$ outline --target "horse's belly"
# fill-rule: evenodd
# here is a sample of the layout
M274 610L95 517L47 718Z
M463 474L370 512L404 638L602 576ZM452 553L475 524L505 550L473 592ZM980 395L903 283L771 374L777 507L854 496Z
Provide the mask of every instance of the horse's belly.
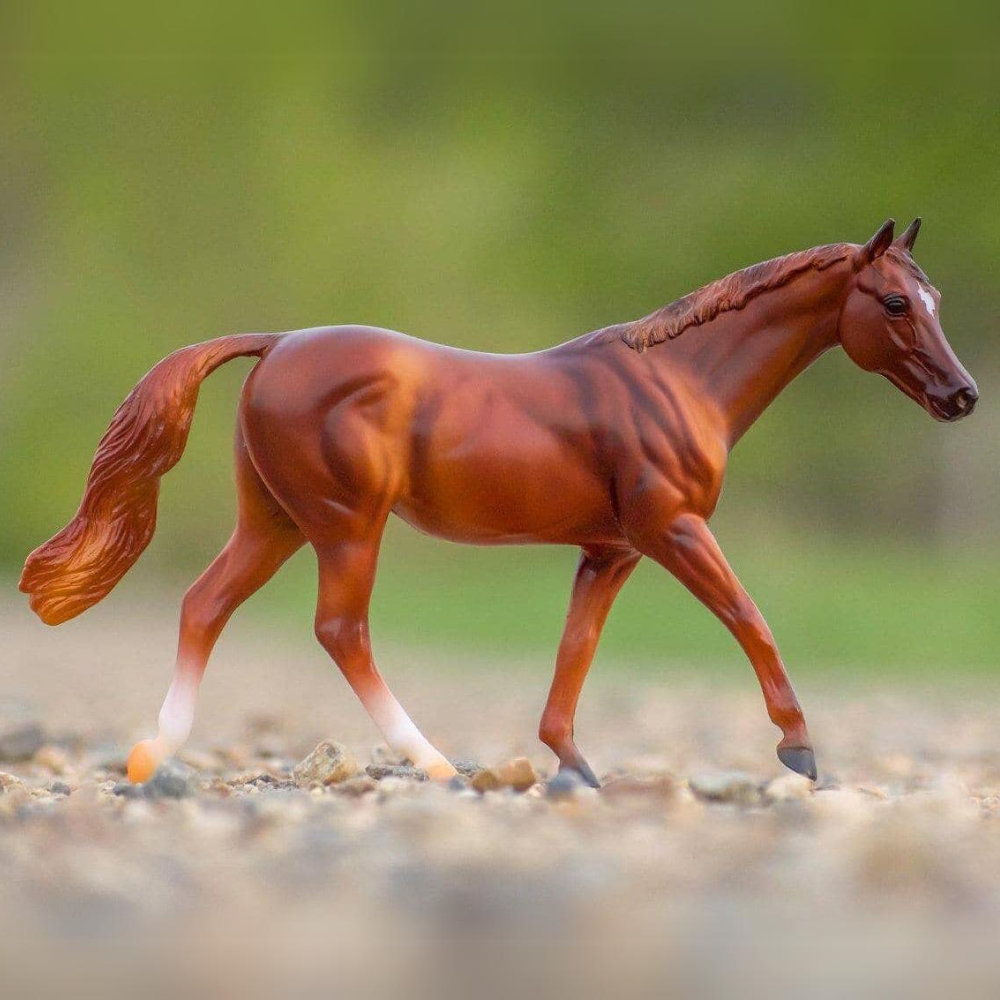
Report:
M583 545L618 540L621 534L613 516L603 516L595 511L589 516L581 518L578 511L571 514L557 511L522 511L508 509L503 517L497 517L494 510L484 510L479 518L468 507L460 513L451 508L421 504L419 499L407 498L398 501L392 511L413 527L429 535L460 543L484 545L529 544L566 544Z
M621 536L607 489L582 466L564 462L526 462L524 455L501 456L486 452L464 460L439 462L433 475L419 476L393 506L396 514L421 531L455 541L476 544L568 543L575 544L597 543Z

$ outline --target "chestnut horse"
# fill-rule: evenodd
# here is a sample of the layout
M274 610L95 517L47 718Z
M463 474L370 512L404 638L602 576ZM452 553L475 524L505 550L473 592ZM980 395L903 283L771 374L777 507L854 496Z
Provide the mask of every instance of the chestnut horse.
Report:
M159 480L182 456L201 381L223 363L245 355L261 359L242 389L236 442L237 524L228 544L184 596L175 674L159 716L158 736L133 747L127 766L131 780L142 781L186 740L192 726L197 690L211 650L230 615L307 541L317 552L319 575L316 636L341 669L390 746L436 778L452 776L455 768L420 733L381 678L372 656L367 618L381 536L390 512L426 533L471 544L556 543L582 549L540 736L566 768L596 787L598 781L574 742L574 710L603 625L616 595L644 554L661 564L717 615L743 648L759 679L770 718L783 734L776 752L786 767L815 779L815 759L804 718L767 624L735 576L707 525L719 497L729 451L783 388L826 350L840 344L860 368L883 375L939 420L952 421L972 412L978 389L949 346L938 323L939 294L910 256L919 219L895 242L891 219L864 245L830 244L748 267L680 299L641 320L601 329L548 350L522 355L483 354L432 344L390 331L356 326L225 337L179 350L156 365L124 401L100 443L79 511L68 527L28 557L20 586L43 621L57 625L103 599L136 560L153 534Z

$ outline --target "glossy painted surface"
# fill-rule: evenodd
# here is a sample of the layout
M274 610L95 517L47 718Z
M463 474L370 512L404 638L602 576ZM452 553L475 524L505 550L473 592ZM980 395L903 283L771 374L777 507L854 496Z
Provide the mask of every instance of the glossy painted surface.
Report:
M383 530L390 513L432 535L473 544L555 543L578 546L581 557L540 736L566 767L597 783L574 741L572 718L607 612L641 556L651 557L671 572L731 630L757 672L770 718L783 731L777 754L790 768L815 777L815 762L805 722L769 628L729 567L707 525L717 503L730 450L779 392L820 354L840 343L860 368L881 373L937 418L951 421L972 411L978 390L947 344L938 321L939 295L910 257L918 221L895 242L890 221L865 245L836 244L747 268L635 323L600 330L546 351L516 356L482 354L440 346L386 330L353 326L226 338L178 351L151 371L120 409L96 456L81 512L61 534L30 556L21 582L42 618L55 624L87 608L114 586L151 538L158 480L181 456L201 379L230 358L248 354L263 357L247 381L240 401L236 453L239 517L232 539L184 598L175 683L161 713L159 737L139 745L130 759L130 777L140 781L185 739L193 719L195 692L214 642L231 613L307 541L316 550L320 569L316 632L392 746L439 778L455 773L446 759L425 740L385 685L372 659L367 612Z

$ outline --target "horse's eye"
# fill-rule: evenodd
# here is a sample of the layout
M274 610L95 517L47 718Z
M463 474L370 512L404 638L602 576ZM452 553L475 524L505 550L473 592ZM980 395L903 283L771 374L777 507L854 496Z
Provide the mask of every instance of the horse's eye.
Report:
M884 300L884 305L886 309L891 315L898 316L904 314L907 309L907 302L905 298L899 295L889 295Z

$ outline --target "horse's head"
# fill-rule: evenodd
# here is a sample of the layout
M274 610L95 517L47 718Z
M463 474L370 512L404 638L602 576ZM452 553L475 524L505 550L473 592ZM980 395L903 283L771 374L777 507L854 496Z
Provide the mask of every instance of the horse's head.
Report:
M976 383L958 360L943 334L939 320L940 295L910 256L920 225L919 218L894 242L893 238L894 221L889 219L869 241L856 252L854 279L844 304L839 327L840 340L848 356L862 369L883 375L938 420L954 421L971 413L979 396Z

